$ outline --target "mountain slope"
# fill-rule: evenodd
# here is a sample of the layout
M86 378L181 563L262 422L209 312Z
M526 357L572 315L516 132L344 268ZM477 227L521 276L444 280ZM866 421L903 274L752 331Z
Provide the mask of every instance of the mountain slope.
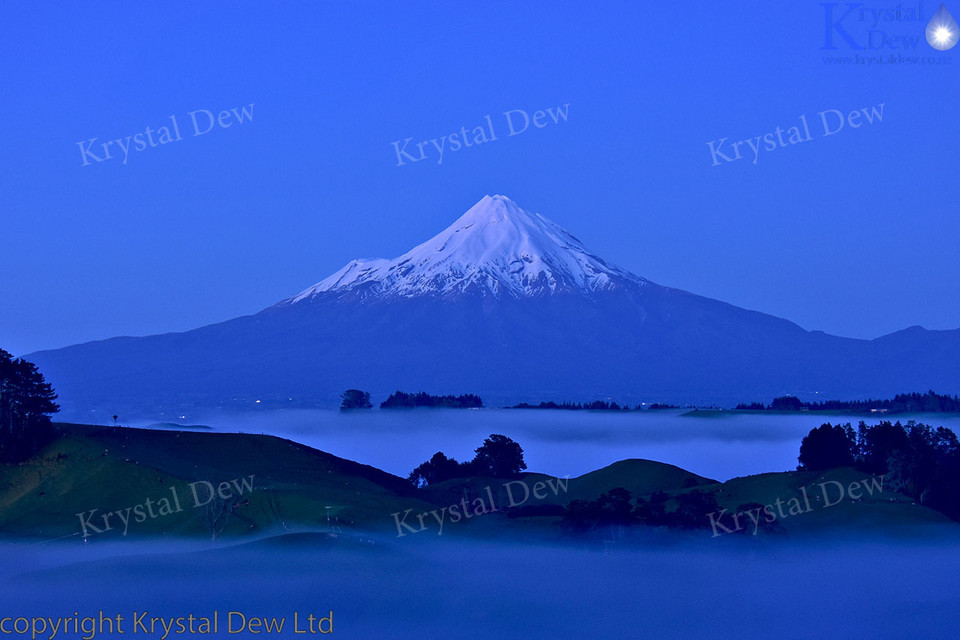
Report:
M529 214L505 196L484 197L448 228L433 238L394 260L354 260L337 272L285 302L296 303L326 293L357 293L362 297L408 297L426 295L449 297L475 292L501 297L518 297L569 292L588 293L631 285L645 284L645 280L611 265L587 251L579 240L560 226L539 214Z
M573 236L542 216L527 213L504 197L486 197L442 233L395 260L354 261L322 282L259 313L182 333L94 342L30 355L59 391L66 417L97 422L116 412L158 418L194 414L217 407L336 406L338 394L349 387L362 388L381 398L398 388L443 393L475 392L489 404L549 399L586 400L610 397L622 402L656 401L725 405L789 393L844 398L878 397L933 388L950 394L960 389L960 331L927 331L916 327L872 341L847 339L807 331L788 321L659 285L619 269L587 251Z

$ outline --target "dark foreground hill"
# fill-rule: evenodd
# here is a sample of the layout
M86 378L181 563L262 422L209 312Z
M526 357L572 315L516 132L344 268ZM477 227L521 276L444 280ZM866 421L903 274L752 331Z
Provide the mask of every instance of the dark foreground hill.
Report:
M409 483L388 473L273 436L99 427L59 424L56 429L64 435L35 457L20 465L0 466L0 531L47 538L82 534L85 523L92 538L121 537L125 527L121 515L111 515L104 531L103 515L129 509L127 535L133 537L168 534L194 536L263 534L284 531L294 526L323 527L339 525L376 528L377 523L389 524L389 513L401 508L425 506ZM164 498L175 511L163 514ZM227 484L222 496L214 496L223 483ZM137 506L145 517L137 523Z

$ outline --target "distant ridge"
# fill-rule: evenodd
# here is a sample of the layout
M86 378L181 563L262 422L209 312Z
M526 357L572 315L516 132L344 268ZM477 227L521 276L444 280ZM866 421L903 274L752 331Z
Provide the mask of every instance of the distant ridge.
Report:
M559 398L575 404L608 397L635 406L641 403L732 407L746 399L793 395L805 400L833 397L867 399L911 391L960 392L960 330L931 332L915 326L874 340L847 339L805 330L789 321L653 283L591 253L576 237L542 215L529 213L505 196L485 196L437 236L395 259L355 260L317 284L254 315L179 333L93 342L29 355L59 392L64 418L103 423L113 414L179 423L212 411L279 408L337 408L343 389L356 388L384 398L398 388L441 389L450 394L476 393L490 406L503 406L534 398Z

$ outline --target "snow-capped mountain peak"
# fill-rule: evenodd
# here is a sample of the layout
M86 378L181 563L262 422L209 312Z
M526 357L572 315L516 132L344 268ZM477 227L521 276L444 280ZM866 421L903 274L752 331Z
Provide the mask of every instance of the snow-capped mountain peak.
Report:
M568 292L592 293L599 290L617 288L629 283L642 285L648 281L607 263L585 249L580 241L562 227L540 214L530 214L504 195L484 197L444 231L396 259L353 260L340 270L285 302L294 303L328 292L339 293L354 292L363 296L449 296L465 293L482 293L497 296L523 297Z

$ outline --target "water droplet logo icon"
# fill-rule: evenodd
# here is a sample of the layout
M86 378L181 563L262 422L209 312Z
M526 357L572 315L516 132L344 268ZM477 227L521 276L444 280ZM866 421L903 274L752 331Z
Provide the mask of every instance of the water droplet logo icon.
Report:
M954 18L947 10L945 5L941 4L926 28L926 38L928 42L933 48L941 51L945 51L954 47L960 38L960 28Z

